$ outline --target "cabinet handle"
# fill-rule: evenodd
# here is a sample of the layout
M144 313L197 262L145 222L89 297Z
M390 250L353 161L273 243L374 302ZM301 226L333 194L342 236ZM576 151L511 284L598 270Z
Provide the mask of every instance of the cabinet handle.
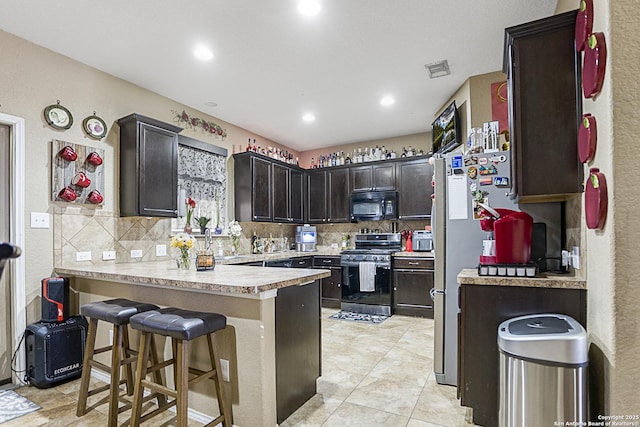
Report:
M420 264L420 262L415 262L409 261L408 264L414 266L419 266Z
M341 284L339 283L338 282L337 287L341 287Z
M333 260L325 259L321 262L326 263L331 263L332 261Z

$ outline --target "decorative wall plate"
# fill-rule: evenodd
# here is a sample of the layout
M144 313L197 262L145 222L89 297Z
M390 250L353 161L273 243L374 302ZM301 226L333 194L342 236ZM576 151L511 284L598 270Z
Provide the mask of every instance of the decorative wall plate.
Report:
M584 51L589 34L591 34L593 25L593 0L581 0L580 7L576 17L575 34L575 39L576 49L579 51Z
M61 105L59 99L56 104L45 107L44 112L44 118L47 124L56 129L61 129L65 130L71 128L73 121L73 117L69 110Z
M83 121L83 129L88 136L95 139L100 140L105 136L107 132L107 128L106 124L103 119L95 115L94 111L93 115L86 117Z
M587 46L585 47L582 74L583 93L585 98L592 98L600 92L604 80L607 57L607 52L605 36L603 32L597 32L589 35L587 42Z
M585 187L585 216L587 228L602 230L606 221L608 205L608 195L606 177L598 168L591 168L587 180Z
M597 142L597 124L595 116L588 113L583 115L583 117L579 127L578 142L578 151L580 160L582 163L586 163L592 160L595 154Z

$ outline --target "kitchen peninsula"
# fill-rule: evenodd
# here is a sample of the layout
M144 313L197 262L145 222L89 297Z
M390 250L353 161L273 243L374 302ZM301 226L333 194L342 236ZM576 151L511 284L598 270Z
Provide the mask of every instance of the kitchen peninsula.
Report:
M56 267L55 273L71 277L78 307L90 302L119 297L166 306L175 306L192 310L216 312L227 316L229 326L220 335L221 358L230 361L230 382L223 383L232 399L235 424L273 427L315 394L316 380L320 375L320 297L319 280L330 275L328 270L308 269L264 268L234 265L219 265L212 271L179 271L173 263L167 261L86 266ZM210 392L201 387L194 393L192 407L195 411L209 415L210 400L201 394ZM196 342L197 354L206 354L206 347L201 349Z

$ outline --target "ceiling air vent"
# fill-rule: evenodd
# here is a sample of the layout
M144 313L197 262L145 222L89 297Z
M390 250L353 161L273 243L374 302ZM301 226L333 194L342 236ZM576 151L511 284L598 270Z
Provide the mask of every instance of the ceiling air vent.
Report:
M448 75L450 75L450 70L447 59L432 63L424 65L427 70L431 79L436 78Z

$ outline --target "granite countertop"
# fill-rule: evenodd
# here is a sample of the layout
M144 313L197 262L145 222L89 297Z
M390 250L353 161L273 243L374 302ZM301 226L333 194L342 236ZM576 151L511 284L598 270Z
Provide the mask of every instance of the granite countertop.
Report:
M259 254L249 254L232 257L232 256L220 258L216 256L216 264L241 264L253 262L276 260L310 256L340 256L342 250L323 247L317 249L319 250L310 252L290 251L283 251Z
M535 277L514 277L492 276L479 276L476 269L464 269L457 275L458 284L473 285L504 286L535 287L571 289L586 289L586 281L583 279L567 275L543 273Z
M434 259L434 253L430 251L428 252L420 252L414 251L410 252L404 251L400 251L402 252L397 252L393 253L394 258L395 257L406 257L421 258Z
M330 271L321 269L275 268L262 268L258 271L259 267L231 265L216 265L215 270L201 271L192 270L182 271L177 269L175 262L173 260L158 262L144 262L82 266L60 266L54 268L57 274L76 277L160 287L180 288L185 290L239 294L257 294L267 291L286 287L299 285L330 276Z

